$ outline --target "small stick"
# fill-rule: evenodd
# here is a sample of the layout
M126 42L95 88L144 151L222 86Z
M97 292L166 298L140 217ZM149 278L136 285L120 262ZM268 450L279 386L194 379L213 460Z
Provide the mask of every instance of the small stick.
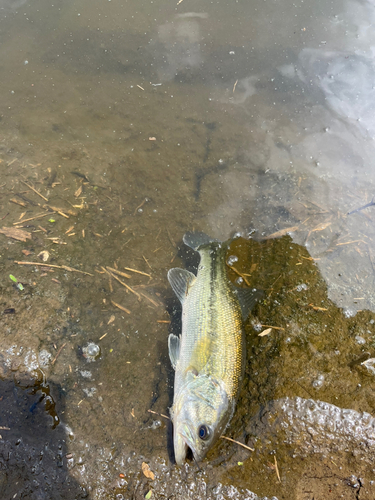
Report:
M233 442L241 446L242 447L251 451L255 451L254 449L247 446L240 442L225 436L220 436L220 438L225 439L229 441Z
M280 483L281 481L278 468L277 462L276 455L274 456L275 468L276 472L278 480L279 480Z
M172 322L169 320L157 320L157 323L164 323L169 324Z
M235 91L236 86L238 82L238 79L237 79L234 84L232 92L234 93Z
M62 350L66 345L66 343L64 343L59 349L57 352L57 353L51 364L53 365L58 357Z
M362 240L354 240L352 241L345 242L339 243L337 243L336 246L338 246L350 244L360 242L367 244Z
M140 295L141 295L152 303L154 306L158 307L161 305L159 304L155 301L143 293L141 291Z
M160 416L169 420L171 420L170 417L167 416L163 414L159 413L156 412L149 409L148 412L156 415Z
M375 205L374 197L371 202L361 207L351 211L346 214L349 215L350 215L357 212L364 210L364 209L372 206Z
M48 213L44 213L46 214L40 214L36 216L32 217L28 219L24 219L20 221L13 223L13 225L17 225L22 224L29 221L44 217L52 214Z
M101 266L103 270L111 276L126 288L130 291L137 296L138 300L142 300L141 299L140 295L136 292L129 286L121 280L111 272Z
M27 187L33 191L43 199L47 202L48 202L48 199L45 197L39 192L34 188L22 180L21 179L22 184L23 182Z
M13 198L9 200L10 202L14 203L23 207L26 207L27 205L26 203L22 202L19 201L14 198Z
M168 229L167 230L168 237L171 243L174 248L177 248L177 246L172 237Z
M21 265L31 265L47 267L62 269L72 272L76 272L87 275L92 276L94 276L90 273L86 272L73 268L63 265L61 266L43 263L36 262L22 261L14 261L16 264Z
M99 340L101 340L108 334L106 333L100 337Z
M142 255L142 256L146 263L149 267L152 271L152 268L148 261L145 257L145 256Z
M112 300L111 301L111 302L114 306L127 313L127 314L131 314L131 311L117 303Z
M143 275L150 277L151 277L151 275L147 273L136 270L131 268L125 267L124 268L124 269Z
M261 326L265 328L270 328L278 330L285 330L284 328L280 327L273 326L269 325L266 325L262 324Z
M251 286L249 282L245 276L244 274L240 273L237 269L232 266L228 264L227 264L229 268L239 276L245 281L246 285L250 287Z
M48 205L45 205L45 207L46 207L54 212L55 212L66 218L69 218L69 216L67 215L60 209L59 208Z
M145 198L140 205L139 205L135 208L133 216L134 214L135 216L138 210L139 209L145 204L146 200L146 198ZM144 90L143 88L142 90Z
M4 426L0 426L0 429L3 430L12 430L8 427Z
M112 273L117 274L126 278L131 278L131 276L116 269L112 268L108 266L106 266L107 270L111 271Z

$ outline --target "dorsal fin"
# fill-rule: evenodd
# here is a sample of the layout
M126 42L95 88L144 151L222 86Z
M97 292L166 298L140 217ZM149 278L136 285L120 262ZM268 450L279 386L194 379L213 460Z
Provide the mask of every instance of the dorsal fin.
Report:
M247 289L235 288L234 290L237 296L241 309L243 320L246 321L251 311L256 304L264 295L263 290L255 289Z
M173 268L168 271L168 279L171 286L181 303L183 303L188 293L189 287L193 284L197 277L192 273L186 270L179 268Z

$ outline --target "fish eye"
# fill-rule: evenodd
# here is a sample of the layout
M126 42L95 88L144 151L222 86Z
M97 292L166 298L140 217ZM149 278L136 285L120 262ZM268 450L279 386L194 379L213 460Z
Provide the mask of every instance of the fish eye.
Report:
M199 438L204 441L208 439L210 435L210 430L208 426L204 424L199 427L198 432Z

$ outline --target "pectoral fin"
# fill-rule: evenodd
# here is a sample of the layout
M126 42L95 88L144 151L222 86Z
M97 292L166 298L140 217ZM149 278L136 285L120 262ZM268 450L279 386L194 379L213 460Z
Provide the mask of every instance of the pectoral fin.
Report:
M172 365L173 369L176 369L176 365L179 357L180 349L180 338L173 334L170 334L168 338L168 347L170 360Z
M241 309L243 320L246 321L251 311L259 300L264 296L263 290L255 289L244 289L236 288L235 290Z
M188 293L189 287L196 281L196 276L192 273L186 270L179 268L173 268L168 271L168 279L170 284L176 295L179 299L181 303L183 303Z

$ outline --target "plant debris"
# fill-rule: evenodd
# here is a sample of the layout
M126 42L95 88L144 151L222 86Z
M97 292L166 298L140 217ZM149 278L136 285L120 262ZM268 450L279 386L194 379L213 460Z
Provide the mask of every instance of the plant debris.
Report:
M142 462L142 471L145 476L149 479L154 480L155 478L155 477L154 473L150 470L149 465L144 462Z
M0 229L0 233L5 235L6 236L16 240L26 242L27 239L31 239L31 233L25 231L20 229L14 228L2 227L4 228Z

